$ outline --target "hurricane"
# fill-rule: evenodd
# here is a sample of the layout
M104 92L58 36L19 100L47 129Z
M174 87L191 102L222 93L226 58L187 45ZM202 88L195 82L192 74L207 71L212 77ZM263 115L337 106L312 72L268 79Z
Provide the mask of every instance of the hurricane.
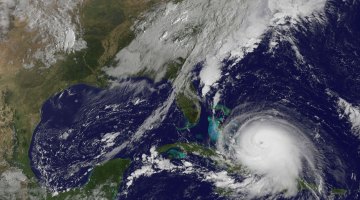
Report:
M360 0L154 0L92 1L78 0L0 0L0 131L0 199L92 199L251 200L315 200L360 199Z
M321 174L322 168L321 153L310 139L311 130L300 124L291 116L277 109L266 108L247 110L240 107L226 123L223 128L218 144L218 150L228 157L231 161L246 168L248 175L242 182L238 188L239 192L247 194L250 199L257 197L270 197L281 193L286 198L296 196L299 191L299 184L304 183L313 183L320 186L323 181ZM321 191L321 187L317 187L317 191L312 191L315 197Z

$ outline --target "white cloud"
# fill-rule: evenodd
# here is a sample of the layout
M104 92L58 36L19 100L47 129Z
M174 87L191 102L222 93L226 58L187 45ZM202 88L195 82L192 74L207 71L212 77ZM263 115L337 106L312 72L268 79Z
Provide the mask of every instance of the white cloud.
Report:
M10 23L11 13L15 6L15 1L13 0L0 0L0 41L5 38L8 31L10 27Z
M257 46L266 30L270 26L282 24L286 16L290 17L291 21L295 23L298 16L310 15L313 11L323 9L325 0L312 1L308 0L229 0L225 2L216 0L185 0L176 4L171 2L146 16L146 21L139 22L134 28L137 33L136 39L127 47L122 50L117 54L116 59L119 62L116 68L107 68L106 70L109 75L117 77L122 75L135 73L146 68L158 72L163 72L163 68L164 64L179 57L183 57L187 59L183 68L183 73L175 83L181 84L184 78L194 65L204 60L204 67L200 75L201 80L204 85L203 95L209 91L209 87L215 83L220 77L221 67L221 61L226 58L242 59L245 53L250 52ZM164 73L158 73L159 79Z
M34 52L29 52L29 55L40 61L48 67L55 63L59 58L55 55L61 52L71 52L86 48L86 42L80 38L76 38L76 36L80 36L79 29L80 25L79 20L80 15L78 7L82 2L84 0L64 0L60 1L54 0L23 0L19 1L11 0L0 0L0 38L6 35L9 28L12 16L21 21L26 21L28 30L38 32L38 36L28 39L36 46L42 46ZM33 62L29 63L24 63L24 67L30 67L34 66Z
M350 122L351 122L352 126L352 130L354 134L360 138L360 107L358 106L353 105L345 100L339 97L338 103L339 109L340 117L347 117Z
M106 148L107 148L111 147L115 145L115 141L117 137L122 133L119 132L113 132L109 133L106 133L101 140L101 142L105 143L106 144Z
M23 186L28 180L24 174L20 170L16 169L11 169L7 171L6 171L0 175L0 199L15 199L16 196L20 196L19 193L23 190Z
M64 44L64 51L67 51L72 49L75 44L76 40L76 38L74 30L70 29L67 32L66 30L66 34Z

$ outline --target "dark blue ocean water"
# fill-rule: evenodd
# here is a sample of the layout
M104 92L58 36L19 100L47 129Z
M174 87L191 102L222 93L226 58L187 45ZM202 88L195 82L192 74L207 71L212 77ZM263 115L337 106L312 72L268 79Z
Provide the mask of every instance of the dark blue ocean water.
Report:
M214 147L214 143L208 134L209 123L207 118L213 114L212 98L218 90L222 92L220 103L231 110L242 104L264 110L274 108L291 116L290 121L303 127L313 133L318 132L323 139L312 141L322 153L327 164L324 176L327 188L343 188L347 190L346 196L337 196L338 199L359 199L359 181L350 177L355 175L360 178L360 169L359 140L352 131L348 119L339 117L338 96L352 103L360 105L360 2L355 0L342 1L334 0L327 3L325 15L321 21L310 21L306 19L296 27L289 29L272 28L265 35L258 48L236 64L233 60L225 60L221 79L202 100L202 111L199 123L190 129L181 131L176 128L186 121L174 103L160 126L147 130L141 139L129 144L109 157L108 153L130 140L140 126L168 97L172 90L171 84L166 82L156 83L141 78L121 80L118 87L104 90L84 85L76 85L48 100L42 108L42 118L34 133L29 155L32 163L32 168L39 180L50 188L58 190L75 187L84 184L88 178L89 172L95 164L114 157L132 158L148 152L151 146L184 141L192 141L210 147ZM137 179L126 195L121 195L121 199L222 199L213 192L214 186L209 183L198 180L196 176L163 172L152 176ZM275 33L280 33L284 36L289 37L294 41L302 58L297 57L292 45L288 40L278 40L279 47L271 50L269 44ZM114 146L107 147L101 140L105 134L120 132L114 141ZM193 72L193 83L200 96L202 86L197 75L202 67L200 63ZM138 162L133 162L124 177L142 165ZM303 199L304 191L296 199ZM119 190L125 189L124 184Z
M32 162L32 168L38 178L50 188L58 190L75 187L84 184L88 178L88 171L96 164L117 156L130 159L135 153L140 154L148 151L151 145L163 142L168 143L175 142L177 133L171 115L180 115L173 104L168 119L164 121L162 127L157 130L167 132L154 138L151 130L139 140L131 144L130 140L142 124L152 113L158 107L167 99L172 89L169 83L160 83L154 84L146 79L128 79L120 81L118 86L108 89L100 89L85 85L76 85L54 96L44 103L42 110L42 116L41 121L35 130L29 154ZM110 147L108 141L101 141L106 134L115 136ZM124 144L124 140L130 142L120 150L115 150L120 144Z

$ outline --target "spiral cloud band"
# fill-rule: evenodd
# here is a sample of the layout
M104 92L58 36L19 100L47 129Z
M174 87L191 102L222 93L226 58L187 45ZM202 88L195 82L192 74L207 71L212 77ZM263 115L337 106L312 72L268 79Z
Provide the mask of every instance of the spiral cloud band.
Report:
M296 196L298 190L299 180L311 179L311 182L318 182L319 180L316 155L317 151L313 144L305 133L299 128L286 119L286 117L276 110L268 110L266 111L261 111L242 113L234 117L226 123L222 132L218 145L219 150L228 157L235 163L246 167L250 174L243 182L241 190L246 192L250 197L269 196L282 193L286 197Z

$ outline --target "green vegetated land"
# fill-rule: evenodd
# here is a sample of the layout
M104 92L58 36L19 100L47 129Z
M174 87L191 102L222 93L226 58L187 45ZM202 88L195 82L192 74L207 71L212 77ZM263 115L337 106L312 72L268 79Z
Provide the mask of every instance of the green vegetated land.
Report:
M301 190L307 190L316 191L318 190L318 186L314 184L310 183L309 183L306 181L302 179L298 179L298 189Z
M179 74L181 70L183 65L184 65L185 59L181 57L179 57L179 58L166 64L166 70L165 79L172 80L174 80Z
M336 195L345 195L347 192L347 190L338 188L333 188L331 192Z
M38 187L30 167L30 161L28 155L30 145L33 131L40 119L40 110L42 105L48 98L72 85L79 83L84 83L99 87L106 87L108 78L100 69L105 65L111 62L117 52L122 48L128 45L134 37L131 27L133 23L143 11L147 10L155 4L166 0L137 0L139 1L127 0L122 1L114 0L103 1L101 0L87 0L81 9L81 22L84 33L83 37L87 43L87 49L64 56L67 57L50 68L46 68L40 63L36 63L35 67L31 69L21 69L15 76L1 77L0 84L7 87L6 98L6 104L14 110L14 128L16 137L14 141L13 158L8 161L12 166L22 169L30 181L26 186L29 189Z
M190 83L188 88L183 89L188 91L178 93L176 97L176 103L178 107L181 111L188 122L188 126L190 127L197 123L200 117L201 109L199 101L196 97L196 92L194 86ZM166 70L165 74L163 79L167 80L171 82L175 80L179 75L184 64L186 59L181 57L177 58L177 59L170 61L164 65L163 70ZM143 69L134 76L146 77L154 80L158 74L150 69Z
M201 110L200 106L199 101L196 97L196 91L192 83L189 83L189 87L185 88L186 92L185 91L177 94L176 99L176 103L179 108L182 112L187 120L189 124L189 126L191 126L197 123L200 117ZM184 64L186 60L185 58L180 57L175 60L171 61L166 64L165 63L166 72L164 78L170 81L173 81L179 75Z
M173 144L168 144L157 148L157 151L160 153L165 153L172 149L176 148L187 154L195 154L206 157L215 156L218 154L213 150L209 148L204 147L198 144L192 143L175 143Z
M229 195L233 194L234 190L230 188L225 188L217 187L216 189L215 187L215 192L221 196L226 197L231 196Z
M60 200L71 199L114 199L118 192L119 187L122 181L123 175L125 171L129 166L131 161L128 159L115 159L109 161L104 164L95 167L91 174L88 182L85 186L71 190L70 191L61 193L55 196L50 196L46 199Z
M176 98L176 103L190 124L196 124L200 118L201 110L198 100L194 97L189 96L184 93L179 93Z
M201 108L199 100L197 97L197 93L195 88L193 84L189 83L186 88L184 92L180 93L177 94L176 101L177 106L178 106L191 126L195 124L199 121L201 113Z

